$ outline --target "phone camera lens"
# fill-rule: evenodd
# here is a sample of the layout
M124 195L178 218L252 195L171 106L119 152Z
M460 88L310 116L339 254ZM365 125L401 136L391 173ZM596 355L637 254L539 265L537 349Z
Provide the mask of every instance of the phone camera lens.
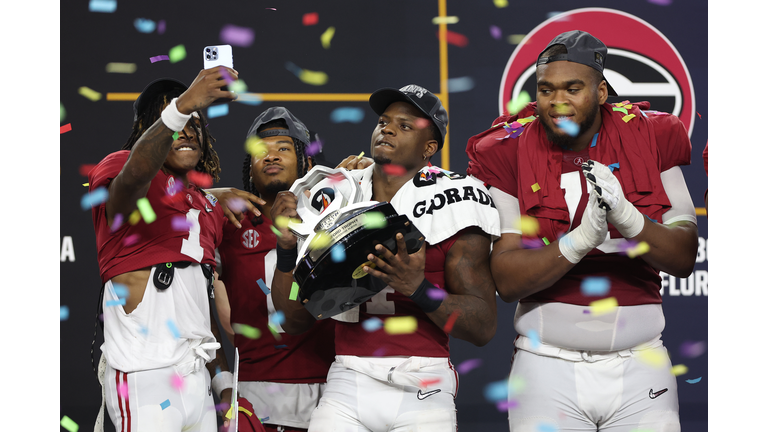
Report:
M206 57L209 61L211 57L212 56L208 55Z
M211 51L210 48L206 48L206 52L210 52Z

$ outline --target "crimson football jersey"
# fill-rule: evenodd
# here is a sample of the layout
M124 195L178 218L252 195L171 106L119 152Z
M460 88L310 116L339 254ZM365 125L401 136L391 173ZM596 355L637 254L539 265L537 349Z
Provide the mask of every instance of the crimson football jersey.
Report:
M581 284L588 277L607 277L611 283L611 290L605 297L615 297L621 306L661 303L659 272L641 258L630 259L622 249L623 237L609 222L610 239L594 249L552 286L520 300L520 302L559 302L585 306L604 297L582 295ZM468 172L487 184L517 198L519 188L518 147L520 140L504 137L509 134L503 127L496 127L470 138L467 149L472 160ZM653 125L658 152L654 155L656 168L662 173L675 166L690 164L691 145L684 128L678 117L647 110L645 116ZM586 181L581 172L581 163L590 159L589 147L581 152L562 150L560 188L564 194L571 222L569 231L579 226L589 195ZM606 123L604 122L591 146L600 146L605 133ZM504 116L497 118L494 124L510 121L512 117ZM633 166L621 165L620 170L632 170ZM474 151L480 148L491 149L488 151ZM521 206L521 214L527 214ZM550 170L553 161L548 161Z
M270 294L266 295L260 285L270 288L276 264L276 237L271 228L272 222L264 216L262 222L254 226L249 218L242 220L240 230L231 224L225 224L224 237L219 247L222 267L220 278L225 284L231 310L230 324L243 324L260 329L260 338L252 339L240 333L235 333L235 345L238 349L240 357L239 380L244 381L259 381L289 383L324 383L330 366L335 359L334 346L334 320L328 319L316 322L309 330L299 335L280 333L277 339L268 327L269 317L275 310Z
M127 216L114 231L109 227L105 203L93 207L92 213L97 245L97 254L102 282L124 273L152 266L159 263L185 261L215 265L215 247L221 239L222 226L225 220L221 207L212 196L208 197L192 183L185 189L179 179L160 171L152 180L146 197L157 219L147 224L142 218L133 225ZM109 184L119 173L127 161L130 151L122 150L107 156L89 172L89 193L100 187L108 188Z
M340 355L369 356L402 356L449 357L449 336L441 327L437 326L417 304L402 294L387 286L381 291L366 302L360 305L359 323L336 322L336 352ZM444 291L445 282L444 277L446 256L451 247L461 235L461 232L435 245L427 244L426 251L425 276L429 282ZM414 316L417 320L417 329L414 333L389 334L381 327L369 333L362 324L369 319L379 319L384 321L389 317Z

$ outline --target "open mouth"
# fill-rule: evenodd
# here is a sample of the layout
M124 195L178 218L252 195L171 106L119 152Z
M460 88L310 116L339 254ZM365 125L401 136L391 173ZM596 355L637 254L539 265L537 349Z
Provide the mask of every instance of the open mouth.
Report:
M178 147L174 150L177 151L181 152L184 151L194 151L197 149L191 146L183 145Z
M395 148L391 144L385 141L382 141L378 143L377 142L376 147L380 146L384 146L392 148Z

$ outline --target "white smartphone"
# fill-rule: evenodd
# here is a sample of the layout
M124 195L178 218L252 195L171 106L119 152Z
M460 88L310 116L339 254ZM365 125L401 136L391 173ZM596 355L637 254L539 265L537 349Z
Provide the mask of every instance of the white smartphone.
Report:
M203 50L203 55L204 69L208 69L217 66L225 66L233 69L233 60L232 47L229 45L217 45L215 46L206 46Z

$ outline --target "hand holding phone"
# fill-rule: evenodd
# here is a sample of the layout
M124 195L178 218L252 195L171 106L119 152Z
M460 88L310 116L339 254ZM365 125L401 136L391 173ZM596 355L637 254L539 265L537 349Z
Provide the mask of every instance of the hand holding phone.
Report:
M204 69L207 69L218 66L225 66L234 69L233 62L232 47L229 45L219 45L215 46L206 46L203 50L203 55Z

